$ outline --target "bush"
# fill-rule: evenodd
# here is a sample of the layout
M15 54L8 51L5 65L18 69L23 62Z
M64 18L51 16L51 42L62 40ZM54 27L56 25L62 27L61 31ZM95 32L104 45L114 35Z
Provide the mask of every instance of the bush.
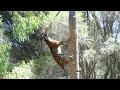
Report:
M10 45L8 44L0 44L0 78L4 78L3 77L7 72L10 68L10 65L8 59L9 61L9 53Z
M9 55L10 53L9 52L11 45L7 40L8 39L4 36L4 32L2 20L0 17L0 78L3 78L7 72L7 71L11 69L11 66L9 62Z
M44 76L45 75L47 75L43 72L45 72L46 68L50 63L51 65L50 61L51 62L52 61L52 57L51 57L50 53L45 53L45 56L41 56L39 59L35 59L30 61L26 63L24 62L26 61L19 62L16 64L12 70L12 72L8 72L5 76L4 78L9 79L36 79L37 78L38 79ZM52 64L52 66L53 64L52 62Z
M39 59L32 61L34 62L33 65L33 72L36 76L40 76L43 72L44 71L46 66L49 64L52 59L52 57L50 53L45 53L45 56L41 56Z
M31 70L32 64L33 66L33 61L30 61L30 62L26 64L24 60L23 62L19 63L21 62L17 63L17 64L12 70L12 72L10 72L7 74L6 75L4 78L9 79L31 79L35 76L34 75Z

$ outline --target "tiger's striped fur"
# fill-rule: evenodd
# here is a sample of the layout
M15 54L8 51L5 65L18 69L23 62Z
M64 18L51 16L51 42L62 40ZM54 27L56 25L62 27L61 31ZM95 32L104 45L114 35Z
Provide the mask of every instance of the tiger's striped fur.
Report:
M63 56L61 50L61 46L62 46L64 42L62 41L60 41L54 40L49 37L45 37L44 41L46 42L49 47L51 52L54 59L62 68L63 70L64 68L64 67L68 62Z

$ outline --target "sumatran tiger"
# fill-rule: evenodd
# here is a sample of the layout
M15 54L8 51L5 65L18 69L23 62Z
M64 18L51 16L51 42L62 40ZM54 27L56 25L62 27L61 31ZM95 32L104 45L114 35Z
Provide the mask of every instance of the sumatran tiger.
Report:
M62 41L60 41L54 40L49 37L48 36L47 34L43 34L44 36L44 40L47 44L50 49L51 52L54 59L62 68L64 71L64 67L67 63L68 65L68 61L64 58L61 50L61 46L62 46L64 42Z

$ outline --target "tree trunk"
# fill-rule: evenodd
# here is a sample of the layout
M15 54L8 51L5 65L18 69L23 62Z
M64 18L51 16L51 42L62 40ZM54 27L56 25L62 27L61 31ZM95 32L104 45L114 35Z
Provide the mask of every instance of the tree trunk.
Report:
M72 79L79 79L79 57L78 42L78 32L76 28L76 20L75 11L69 11L69 27L70 37L69 35L70 38L68 51L69 53L68 52L69 60L70 58L72 62L69 62L67 66L68 66L68 70L69 78Z

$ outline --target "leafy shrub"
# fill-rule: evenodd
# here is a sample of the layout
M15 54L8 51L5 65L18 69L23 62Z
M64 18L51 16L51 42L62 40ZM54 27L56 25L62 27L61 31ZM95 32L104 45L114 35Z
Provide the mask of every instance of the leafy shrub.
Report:
M10 68L10 65L8 59L9 61L9 53L10 45L8 44L0 44L0 78L2 78L7 72Z
M3 26L1 18L0 21L0 78L3 78L4 76L7 72L7 71L11 69L11 66L9 62L9 53L10 55L9 51L11 46L11 44L5 41L5 38L3 32Z
M33 65L33 73L37 76L41 75L43 72L45 68L50 62L52 58L52 56L48 53L46 53L45 56L40 57L40 59L32 61L34 62Z
M42 76L46 77L43 75L47 75L43 72L45 71L47 66L49 66L49 63L51 67L52 66L53 66L54 63L50 63L51 62L52 58L50 54L51 53L46 53L45 56L41 56L40 59L31 60L30 62L26 63L24 62L26 61L22 61L20 64L20 62L16 64L14 68L13 67L12 72L8 72L5 76L4 78L11 79L28 79L41 78Z
M27 64L23 61L21 64L20 62L18 63L17 64L12 70L12 72L8 72L5 76L4 78L9 79L30 79L34 77L34 75L31 70L32 64L33 66L33 61L31 61L28 63Z

